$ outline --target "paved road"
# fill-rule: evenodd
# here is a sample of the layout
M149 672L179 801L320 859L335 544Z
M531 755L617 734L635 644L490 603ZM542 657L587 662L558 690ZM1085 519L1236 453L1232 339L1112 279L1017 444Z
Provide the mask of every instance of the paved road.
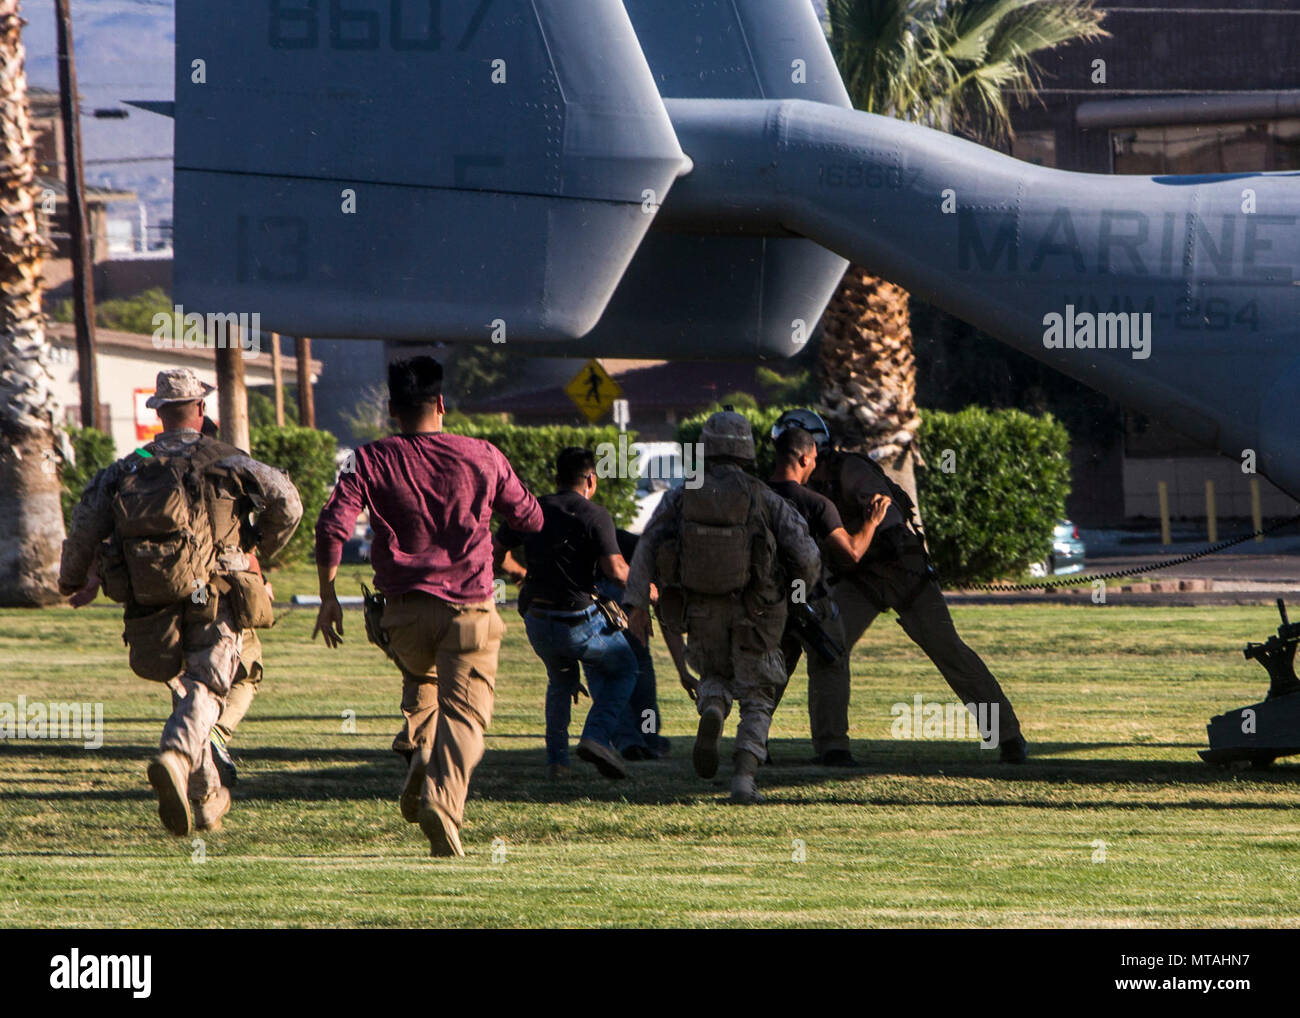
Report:
M1300 554L1241 554L1234 549L1149 574L1154 578L1209 578L1217 580L1279 583L1300 585ZM1163 550L1158 547L1153 552L1146 551L1136 554L1095 557L1089 556L1086 561L1086 573L1102 573L1144 565L1185 554L1198 549L1180 546Z
M1130 605L1183 605L1272 604L1279 595L1295 606L1293 615L1300 619L1300 537L1287 535L1267 537L1262 543L1252 541L1206 557L1141 575L1151 580L1208 579L1213 581L1212 592L1126 593L1110 590L1108 602ZM1208 548L1206 539L1178 540L1170 546L1160 546L1158 536L1148 539L1141 535L1093 532L1082 534L1089 549L1085 574L1101 574L1137 569ZM1009 593L951 592L950 596L961 603L984 604L1009 603L1064 603L1091 604L1092 584L1085 582L1078 587L1059 589L1050 593L1036 591Z

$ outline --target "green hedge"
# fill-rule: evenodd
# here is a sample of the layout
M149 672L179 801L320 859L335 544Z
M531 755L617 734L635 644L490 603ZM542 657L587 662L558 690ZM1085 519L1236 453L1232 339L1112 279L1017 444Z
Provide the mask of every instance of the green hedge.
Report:
M337 471L336 463L337 441L331 433L310 428L294 426L279 427L265 426L251 429L251 453L254 458L287 471L300 494L304 511L302 520L292 539L272 563L262 563L272 566L313 559L314 531L317 518L333 486Z
M129 297L95 302L96 325L101 328L138 334L150 335L156 330L153 321L156 314L164 314L170 319L174 311L172 298L162 288L154 287ZM56 321L70 324L73 320L73 303L70 299L55 303L51 316Z
M110 435L92 428L69 427L67 431L75 456L75 463L63 462L60 468L61 500L65 528L70 526L72 510L79 501L86 486L96 473L110 465L116 460L115 443Z
M923 411L920 434L928 466L917 474L921 507L931 553L944 582L983 581L1017 575L1050 553L1053 527L1065 514L1065 502L1070 490L1069 437L1065 427L1050 415L1035 417L1018 410L991 411L972 407L957 413Z
M601 456L597 446L609 442L616 458L621 434L616 427L528 426L486 422L474 423L462 419L447 430L488 441L501 450L525 485L537 496L555 491L555 457L562 448L569 446L587 447L596 453L599 469ZM609 510L616 526L625 527L635 518L636 477L599 476L594 501ZM627 432L624 437L629 445L637 439L634 432ZM628 462L635 460L629 450L627 457Z

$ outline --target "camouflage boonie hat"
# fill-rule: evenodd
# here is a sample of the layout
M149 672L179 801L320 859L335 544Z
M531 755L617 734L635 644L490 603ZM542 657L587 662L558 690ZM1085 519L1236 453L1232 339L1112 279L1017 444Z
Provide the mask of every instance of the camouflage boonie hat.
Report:
M191 369L177 368L161 371L157 374L155 394L146 400L146 408L155 409L168 404L196 401L204 398L215 390L215 386L203 383Z
M738 413L724 410L711 415L704 424L701 434L704 455L729 456L745 460L755 460L755 449L751 425L745 417Z

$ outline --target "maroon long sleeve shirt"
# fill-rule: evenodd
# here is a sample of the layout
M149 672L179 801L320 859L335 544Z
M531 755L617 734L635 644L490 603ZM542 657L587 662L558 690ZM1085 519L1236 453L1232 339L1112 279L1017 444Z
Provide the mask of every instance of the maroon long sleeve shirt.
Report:
M495 511L515 531L534 533L543 527L543 513L535 497L526 489L501 451L485 440L441 432L389 437L360 447L355 454L355 470L345 471L316 521L316 562L337 566L362 508L368 509L373 533L371 559L377 588L386 595L422 591L456 604L479 602L492 597L492 548L489 521Z

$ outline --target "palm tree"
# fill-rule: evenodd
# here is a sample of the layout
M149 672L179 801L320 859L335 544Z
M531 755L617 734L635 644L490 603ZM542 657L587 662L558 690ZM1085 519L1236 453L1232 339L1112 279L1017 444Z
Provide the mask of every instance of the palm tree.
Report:
M829 42L854 107L970 136L989 145L1011 137L1008 95L1015 91L1023 101L1036 95L1039 77L1033 54L1073 40L1091 40L1107 34L1099 28L1102 16L1090 0L827 0ZM915 404L915 372L907 291L851 264L822 318L823 332L818 365L821 411L840 438L841 447L870 453L916 501L915 466L925 466L914 439L920 420Z
M57 601L57 569L64 532L60 503L53 381L41 307L40 275L45 249L37 228L33 141L30 129L18 0L0 0L0 522L0 605L39 605Z

